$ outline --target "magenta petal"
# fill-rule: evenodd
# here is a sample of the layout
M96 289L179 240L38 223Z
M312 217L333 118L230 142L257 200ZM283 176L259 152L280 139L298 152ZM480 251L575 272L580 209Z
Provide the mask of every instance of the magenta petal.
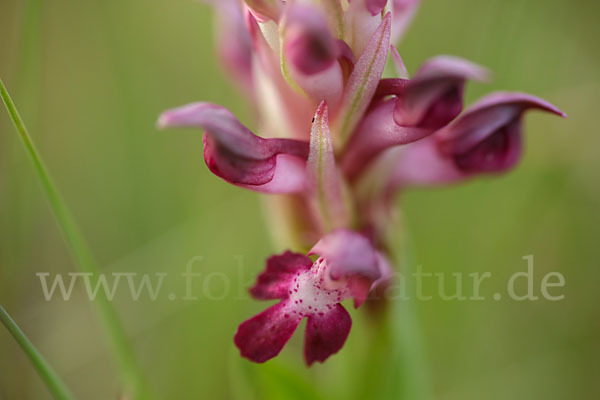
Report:
M458 181L466 178L466 174L457 169L452 159L441 155L434 137L430 136L422 140L407 146L407 148L398 148L391 150L389 154L384 154L383 156L397 157L397 161L392 170L385 190L390 196L399 189L409 186L422 186L439 185Z
M517 163L521 154L521 126L523 113L529 109L538 109L565 117L564 113L550 103L531 95L520 93L510 93L500 92L488 96L480 100L455 121L432 136L413 144L400 155L388 185L389 192L408 185L427 185L447 183L463 180L477 174L506 172Z
M286 9L284 27L284 49L287 59L301 72L308 75L320 72L328 68L335 60L337 56L337 45L329 29L327 21L318 9L310 7L298 5L291 5Z
M347 176L352 180L357 176L373 161L375 157L383 151L391 147L410 143L416 141L433 133L433 130L415 127L408 127L397 125L393 117L396 99L390 99L374 106L367 114L354 133L344 152L342 163L342 167Z
M300 270L309 269L313 263L311 259L305 255L287 251L280 255L271 256L267 261L265 271L259 275L257 282L250 290L251 295L255 298L260 299L283 299L288 297L291 284L296 273Z
M162 113L158 123L159 127L189 126L202 128L206 130L204 155L207 165L211 171L228 182L260 192L273 193L290 193L302 191L305 186L305 167L308 154L308 143L289 139L264 139L255 135L237 120L235 116L225 108L209 103L195 103Z
M389 96L402 96L404 92L405 88L409 81L408 79L398 78L382 78L379 82L375 93L373 103L380 99Z
M531 95L520 93L506 93L500 92L488 96L482 99L465 112L460 118L447 127L436 133L436 138L440 152L444 155L453 159L456 167L465 173L501 172L514 166L521 156L521 119L523 113L529 109L538 109L561 116L566 115L550 103Z
M245 26L243 11L238 0L210 0L210 3L215 7L217 20L215 26L216 30L217 50L223 64L233 76L235 76L244 86L249 94L253 88L252 75L252 42L248 31Z
M254 362L262 363L276 356L291 337L303 317L297 314L293 314L289 308L288 302L284 300L240 324L234 338L234 343L240 350L242 356Z
M343 346L349 334L352 324L351 317L341 304L336 304L332 309L323 315L314 314L308 318L306 330L304 353L306 363L310 366L316 361L323 362L330 356L338 352Z
M521 120L515 120L508 124L463 153L454 154L454 162L456 167L461 171L465 173L486 173L501 172L510 168L518 162L520 158L522 149L521 126Z
M369 12L373 15L375 15L382 12L385 7L387 3L387 0L366 0L366 6Z
M281 61L282 71L284 75L293 86L298 86L307 94L316 101L326 100L334 106L340 100L343 90L343 71L337 60L339 56L343 56L343 48L331 33L326 19L317 8L295 4L287 6L280 26L283 52Z
M377 264L376 254L372 244L368 238L363 235L353 231L345 229L338 229L321 238L310 251L308 255L317 254L327 260L331 278L336 280L341 278L355 276L360 276L375 280L380 277L380 273Z
M453 119L462 111L464 86L467 79L486 80L488 75L486 70L479 66L463 59L447 56L439 56L428 61L419 69L413 78L407 83L402 95L398 100L394 116L397 123L404 126L414 126L431 129L438 129L444 126Z

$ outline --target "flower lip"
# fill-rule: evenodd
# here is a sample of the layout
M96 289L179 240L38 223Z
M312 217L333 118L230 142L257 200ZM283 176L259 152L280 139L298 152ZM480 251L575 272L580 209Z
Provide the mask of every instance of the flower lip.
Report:
M284 299L289 297L289 282L297 272L310 269L314 262L305 255L287 251L282 254L272 256L267 259L265 271L258 276L256 284L250 290L250 294L257 299Z
M325 236L313 247L310 254L320 254L313 263L310 258L302 254L287 252L269 258L264 272L258 278L256 284L249 290L252 296L259 299L280 299L279 303L242 323L235 334L234 341L243 356L255 362L262 363L277 355L288 341L303 318L308 318L305 337L304 355L307 365L323 361L340 350L348 336L351 326L351 318L340 302L353 297L355 308L363 303L371 290L377 283L383 284L383 280L389 279L389 268L381 254L376 252L367 237L353 231L338 229Z

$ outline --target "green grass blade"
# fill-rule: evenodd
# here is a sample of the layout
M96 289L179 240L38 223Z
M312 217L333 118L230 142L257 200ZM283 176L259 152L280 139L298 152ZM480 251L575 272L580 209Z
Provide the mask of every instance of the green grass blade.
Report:
M56 373L23 332L2 306L0 304L0 320L22 349L30 360L42 379L45 383L55 399L60 400L69 400L73 398L69 390Z
M92 279L98 279L100 272L83 237L66 205L51 178L2 80L0 78L0 95L39 178L58 223L77 266L83 272L92 273ZM97 307L112 346L122 378L126 387L126 393L135 399L145 399L149 397L146 386L127 336L116 311L106 296L105 292L100 291L94 303Z

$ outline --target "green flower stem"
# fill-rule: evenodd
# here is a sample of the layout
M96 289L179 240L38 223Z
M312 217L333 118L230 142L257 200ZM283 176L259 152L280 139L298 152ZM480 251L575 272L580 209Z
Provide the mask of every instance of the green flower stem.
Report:
M396 302L397 311L395 311L391 323L391 331L399 336L399 344L401 356L399 369L404 386L402 399L427 400L433 399L433 384L427 359L418 310L418 301L413 285L407 285L407 295L411 300ZM415 261L412 256L412 246L407 234L404 240L403 274L406 278L407 282L411 282L410 278L413 271Z
M356 399L371 398L379 398L405 400L433 400L433 387L422 336L414 287L409 284L414 264L409 237L406 230L397 232L394 238L388 238L390 249L398 249L398 252L390 250L388 256L400 267L400 271L405 278L407 298L386 298L384 294L377 302L369 314L372 328L368 340L370 344L369 350L363 363L366 367L364 371L362 381L356 392Z
M27 337L3 307L0 304L0 320L22 349L26 354L56 400L69 400L74 398L69 390L52 368Z
M91 273L92 279L99 279L99 270L83 237L66 205L51 178L4 84L0 78L0 96L5 104L6 108L40 180L54 214L77 266L83 273ZM124 382L126 394L135 399L145 399L149 397L144 380L128 338L117 313L104 292L99 291L95 304L110 340L117 362L121 377Z

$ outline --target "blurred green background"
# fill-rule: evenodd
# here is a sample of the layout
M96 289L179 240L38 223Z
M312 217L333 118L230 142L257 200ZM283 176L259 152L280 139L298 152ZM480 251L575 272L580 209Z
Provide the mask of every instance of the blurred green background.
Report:
M210 174L202 161L200 131L157 132L153 125L161 110L199 99L226 105L250 126L254 125L246 105L215 59L210 8L193 0L73 1L1 0L0 5L0 72L50 169L105 272L169 273L157 301L132 301L126 292L119 292L115 301L153 388L160 399L243 398L250 394L241 382L231 381L240 365L258 386L271 371L278 383L296 389L299 398L359 399L370 389L356 390L358 377L383 367L362 362L368 337L362 312L352 312L356 322L345 348L325 364L306 370L302 363L299 334L277 360L260 369L239 360L231 339L239 322L267 306L248 299L244 291L273 249L259 195L230 187ZM428 57L441 53L459 55L490 67L496 75L492 84L469 86L468 102L493 89L522 90L546 98L570 114L567 120L534 114L527 117L526 155L520 167L506 176L449 188L408 192L399 202L415 247L415 260L428 272L493 272L486 293L503 292L510 274L525 269L524 255L534 254L536 291L544 273L557 270L566 277L565 300L528 302L502 301L463 302L435 300L417 303L432 388L436 399L600 399L600 317L599 308L600 168L597 108L600 104L600 55L598 49L600 2L585 0L425 0L413 26L398 48L411 72ZM112 359L95 313L80 283L70 301L45 301L36 272L67 273L75 269L30 164L3 109L0 113L0 299L80 399L116 399L119 389ZM0 328L0 399L46 399L50 396L19 348L6 332ZM179 275L193 256L205 257L193 267L204 276L193 282L197 301L169 300L165 293L184 294L184 284ZM261 398L275 397L276 386Z

